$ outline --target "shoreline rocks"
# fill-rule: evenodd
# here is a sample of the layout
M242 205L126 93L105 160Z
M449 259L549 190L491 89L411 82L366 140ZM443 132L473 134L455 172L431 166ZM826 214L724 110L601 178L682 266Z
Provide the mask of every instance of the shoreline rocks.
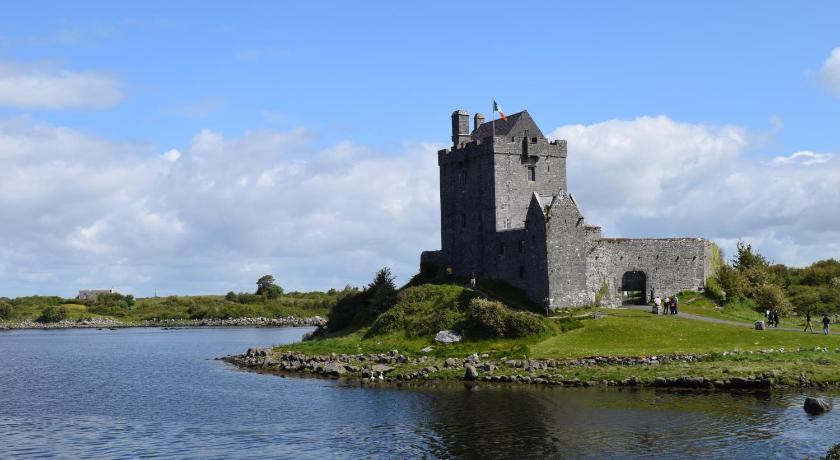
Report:
M0 323L0 330L39 329L80 329L84 328L109 329L136 327L160 327L167 329L190 327L286 327L321 326L326 324L326 319L319 316L304 318L289 316L277 318L251 317L223 319L198 319L184 320L180 319L154 320L149 320L134 322L124 322L109 318L94 318L90 320L76 321L65 320L53 323L44 323L28 320L16 323Z
M780 384L778 371L770 370L758 375L730 376L723 379L711 379L702 376L686 375L675 377L656 377L649 382L633 376L619 380L583 381L576 377L568 378L561 374L578 366L595 367L602 365L645 366L649 368L665 362L697 362L708 359L708 355L674 355L639 357L596 357L568 360L492 359L486 354L472 354L463 358L435 358L427 356L412 357L402 354L397 350L379 354L351 354L309 355L293 351L276 351L269 349L249 349L246 353L219 358L241 368L258 372L293 373L353 379L364 385L418 381L436 382L453 381L565 386L570 387L644 387L653 388L751 390L767 391L775 388L799 386L804 387L815 386L808 380L799 379L798 384Z

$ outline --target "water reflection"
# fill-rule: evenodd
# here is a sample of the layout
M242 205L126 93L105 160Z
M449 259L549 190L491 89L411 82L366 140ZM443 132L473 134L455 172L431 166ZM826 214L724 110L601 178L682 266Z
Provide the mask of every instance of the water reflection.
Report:
M111 331L19 331L0 335L0 456L87 458L118 457L219 458L559 458L649 457L692 458L798 458L822 455L830 443L839 441L840 409L816 418L803 413L801 393L732 393L614 389L574 389L553 387L458 384L363 388L351 382L279 377L238 371L210 358L241 351L252 346L297 340L305 329L219 329L162 331L151 329ZM840 394L824 392L836 407L840 404Z

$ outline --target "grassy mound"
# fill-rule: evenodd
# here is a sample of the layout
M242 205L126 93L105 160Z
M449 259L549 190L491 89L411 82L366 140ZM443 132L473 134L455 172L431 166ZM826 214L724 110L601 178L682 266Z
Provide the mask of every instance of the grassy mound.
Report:
M432 336L441 330L455 330L463 334L467 339L508 338L521 338L545 335L558 330L550 319L531 313L511 310L502 303L481 298L473 291L454 285L425 284L406 288L400 292L396 305L376 318L365 334L366 338L397 333L402 333L409 337Z

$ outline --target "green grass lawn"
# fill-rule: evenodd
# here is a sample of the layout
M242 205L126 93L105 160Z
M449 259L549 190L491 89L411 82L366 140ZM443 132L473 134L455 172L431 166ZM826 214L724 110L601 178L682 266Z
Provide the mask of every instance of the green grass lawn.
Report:
M720 306L710 299L701 293L693 292L684 292L680 294L680 311L710 317L734 321L753 323L760 320L765 320L764 314L755 310L745 303L741 302L730 302L724 306ZM779 327L804 328L804 319L794 316L781 318ZM819 317L813 317L812 322L816 330Z
M744 327L706 323L677 316L659 316L636 310L604 310L605 315L601 320L584 320L584 328L557 335L529 346L529 351L532 357L569 358L594 355L627 356L653 355L671 353L695 353L756 350L783 347L787 349L822 347L840 348L840 336L828 336L817 334L772 330L758 331Z
M434 343L432 336L409 337L401 333L364 339L365 328L352 333L279 347L313 354L342 353L379 353L394 349L416 356L421 348L431 345L435 350L429 355L440 357L455 356L462 357L474 352L488 353L493 357L572 358L592 356L636 356L678 353L701 353L731 351L742 351L784 348L788 350L819 347L840 348L840 336L771 330L759 331L743 327L700 322L676 316L658 316L635 310L602 309L604 318L582 320L584 327L545 338L517 339L503 339L467 342L446 346Z

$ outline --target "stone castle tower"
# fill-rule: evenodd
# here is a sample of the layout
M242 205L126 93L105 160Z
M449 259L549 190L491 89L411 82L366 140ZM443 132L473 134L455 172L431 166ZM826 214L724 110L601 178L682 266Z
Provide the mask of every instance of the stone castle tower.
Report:
M566 170L567 144L565 140L548 141L526 110L492 122L486 122L480 113L475 114L472 132L468 113L459 109L452 114L452 148L439 151L441 218L441 251L424 251L420 261L434 263L441 270L450 266L455 275L466 276L473 271L479 278L503 280L524 290L530 299L551 308L592 304L598 291L606 290L603 303L615 305L623 301L647 299L652 291L662 295L671 295L684 290L701 290L714 267L714 244L701 238L634 239L601 238L601 228L587 224L577 202L567 189Z

